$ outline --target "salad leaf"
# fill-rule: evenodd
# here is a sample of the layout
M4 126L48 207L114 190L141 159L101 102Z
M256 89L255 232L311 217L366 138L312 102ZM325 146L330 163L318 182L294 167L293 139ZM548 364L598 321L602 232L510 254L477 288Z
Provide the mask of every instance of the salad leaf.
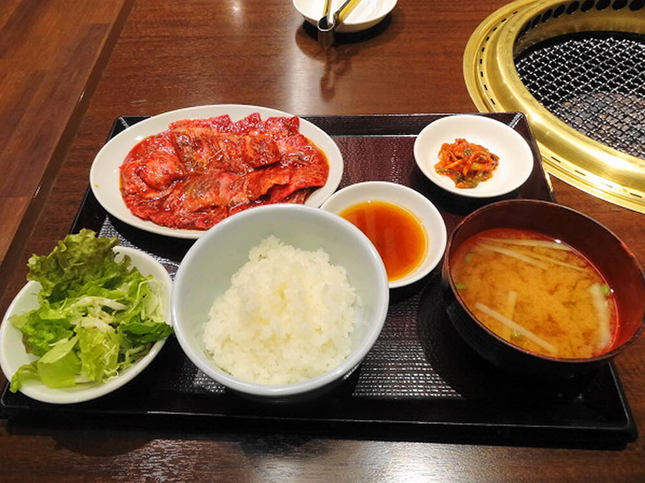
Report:
M165 327L158 323L149 320L147 321L132 321L127 323L123 323L120 327L120 333L134 342L135 345L145 344L151 342L167 337L170 326L164 323Z
M28 261L29 272L26 279L39 282L42 286L41 297L54 301L61 300L78 293L83 285L92 281L98 286L102 286L106 277L117 268L108 262L114 259L112 248L118 244L117 238L96 238L95 233L90 230L82 229L78 235L69 235L63 240L58 242L57 247L47 256L32 256Z
M34 354L38 356L42 356L48 352L53 344L60 340L70 338L73 334L73 324L69 317L66 316L58 310L51 308L47 302L44 302L38 310L33 310L29 312L11 317L10 322L23 333L23 342L28 353Z
M43 383L51 387L64 387L74 385L75 378L80 369L81 364L79 358L74 349L77 344L77 338L73 337L68 340L63 340L53 346L51 350L38 360L36 363L38 374Z
M105 377L117 376L118 370L119 339L111 326L107 325L106 330L97 326L89 325L91 326L81 327L77 331L79 339L80 356L82 363L82 370L89 379L93 381L101 381Z
M37 379L51 387L67 387L90 382L100 383L114 377L145 355L153 343L172 334L172 327L165 322L165 302L154 279L141 274L127 256L117 263L113 249L117 242L116 238L100 238L91 230L83 229L77 234L69 235L47 256L32 256L28 261L29 272L27 279L39 282L42 287L38 295L39 307L26 313L12 316L9 321L22 332L24 345L28 352L40 357L37 361L21 366L12 377L10 389L15 393L27 379Z
M24 381L31 379L39 379L39 376L37 366L37 361L22 365L13 375L10 382L10 391L15 393L22 385Z

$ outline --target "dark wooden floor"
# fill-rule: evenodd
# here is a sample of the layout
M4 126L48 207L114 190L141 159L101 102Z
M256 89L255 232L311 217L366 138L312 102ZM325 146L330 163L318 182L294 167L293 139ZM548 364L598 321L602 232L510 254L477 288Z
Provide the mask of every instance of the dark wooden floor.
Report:
M0 5L0 264L4 257L12 240L26 239L41 208L40 203L50 188L57 169L65 155L65 148L75 133L93 88L99 77L128 6L128 0L91 1L67 0L1 0Z

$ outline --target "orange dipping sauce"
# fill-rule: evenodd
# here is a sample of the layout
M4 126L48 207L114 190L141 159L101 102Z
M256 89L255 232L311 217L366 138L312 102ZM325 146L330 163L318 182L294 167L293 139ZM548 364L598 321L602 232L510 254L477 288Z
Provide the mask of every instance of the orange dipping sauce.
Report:
M348 207L339 214L359 228L372 241L384 262L389 281L395 281L411 273L423 260L426 254L427 240L427 235L420 221L408 210L391 203L379 201L367 201Z

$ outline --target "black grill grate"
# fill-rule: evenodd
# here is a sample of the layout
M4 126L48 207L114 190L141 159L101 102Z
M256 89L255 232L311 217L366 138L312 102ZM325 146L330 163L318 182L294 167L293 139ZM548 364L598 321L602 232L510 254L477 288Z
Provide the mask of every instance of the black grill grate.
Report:
M514 61L521 81L536 99L554 115L571 127L596 141L633 156L645 159L645 36L610 32L588 32L558 37L535 45L518 55Z

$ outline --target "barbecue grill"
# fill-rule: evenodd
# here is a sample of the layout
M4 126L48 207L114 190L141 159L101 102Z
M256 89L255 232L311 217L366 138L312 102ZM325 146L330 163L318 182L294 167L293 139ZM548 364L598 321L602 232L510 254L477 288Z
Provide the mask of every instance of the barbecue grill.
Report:
M469 94L481 112L521 111L525 113L538 143L546 171L568 183L596 196L624 207L645 213L645 0L526 1L520 0L499 9L483 21L471 36L464 53L464 75Z

